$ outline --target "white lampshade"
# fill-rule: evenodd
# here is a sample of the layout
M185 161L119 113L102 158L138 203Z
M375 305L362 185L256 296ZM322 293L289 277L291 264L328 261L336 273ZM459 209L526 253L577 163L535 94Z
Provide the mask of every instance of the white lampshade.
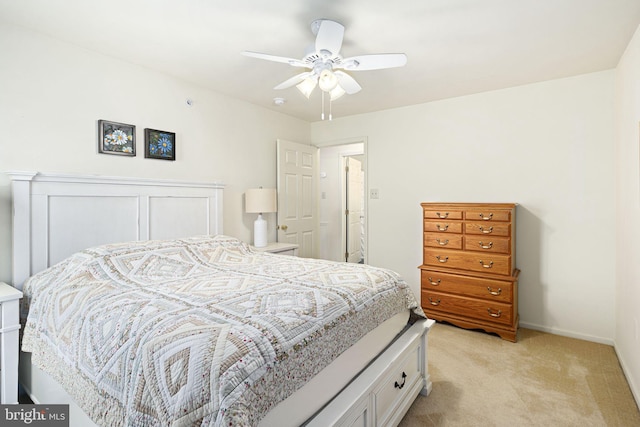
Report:
M332 71L328 69L323 69L320 74L318 81L318 85L320 89L326 92L329 92L335 88L338 83L338 80L336 76Z
M249 213L264 213L277 212L277 196L276 189L256 188L258 189L248 189L245 194L246 212Z
M263 247L267 246L268 231L267 222L262 216L262 213L277 212L277 194L276 189L269 189L260 188L256 189L248 189L245 194L245 207L247 213L259 213L258 217L254 223L254 246L259 247Z
M338 84L335 88L330 91L330 97L331 101L333 101L339 98L345 94L347 92L339 85Z
M315 88L317 84L317 78L307 78L304 80L296 86L301 93L308 99Z

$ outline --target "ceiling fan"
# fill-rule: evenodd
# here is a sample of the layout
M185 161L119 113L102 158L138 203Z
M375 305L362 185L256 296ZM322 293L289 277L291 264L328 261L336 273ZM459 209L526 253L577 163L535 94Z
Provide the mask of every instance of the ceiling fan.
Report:
M300 73L277 85L273 88L278 90L296 86L308 99L317 85L324 92L329 93L331 102L345 94L354 94L360 91L361 87L356 80L344 71L362 71L383 69L404 66L407 61L406 55L402 53L361 55L345 58L340 54L344 33L344 26L334 21L326 19L319 19L312 22L311 29L316 38L315 43L306 48L305 55L302 59L296 59L249 51L242 52L245 56L277 62L286 63L294 67L305 68L311 70Z

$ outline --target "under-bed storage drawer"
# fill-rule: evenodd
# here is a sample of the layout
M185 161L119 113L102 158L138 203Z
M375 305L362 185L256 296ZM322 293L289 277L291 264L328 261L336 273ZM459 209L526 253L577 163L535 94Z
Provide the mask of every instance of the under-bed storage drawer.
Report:
M400 401L405 400L415 386L417 382L421 380L420 371L420 350L419 343L415 342L401 357L400 361L389 371L376 390L374 390L376 425L381 426L387 425L389 420L394 414Z
M428 331L435 322L432 318L417 321L403 333L316 416L305 424L308 427L324 427L328 426L341 427L376 427L397 426L419 393L426 395L431 391L432 384L428 372L428 364L426 358Z

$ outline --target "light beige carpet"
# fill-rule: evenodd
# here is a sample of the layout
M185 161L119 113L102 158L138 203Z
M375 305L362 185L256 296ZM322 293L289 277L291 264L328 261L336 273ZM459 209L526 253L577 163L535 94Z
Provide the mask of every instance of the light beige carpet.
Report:
M507 342L492 334L461 329L450 325L437 323L429 333L429 367L434 388L429 397L419 396L401 423L400 427L451 426L562 426L611 426L640 427L640 413L624 376L613 347L605 345L524 329L519 330L517 343Z

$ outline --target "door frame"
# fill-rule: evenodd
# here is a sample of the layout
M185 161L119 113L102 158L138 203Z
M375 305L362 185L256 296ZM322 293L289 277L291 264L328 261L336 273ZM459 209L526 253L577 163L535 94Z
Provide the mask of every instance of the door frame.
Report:
M363 202L364 224L364 230L365 234L364 239L364 263L368 264L369 248L369 204L369 181L368 176L369 172L368 151L368 138L365 136L360 136L358 137L353 137L312 143L320 150L326 148L345 145L350 145L359 143L363 143L363 155L362 153L364 172L364 192L365 196ZM319 226L319 233L323 232L323 228ZM319 236L318 240L321 242L324 236ZM341 188L341 198L342 196L342 190Z

